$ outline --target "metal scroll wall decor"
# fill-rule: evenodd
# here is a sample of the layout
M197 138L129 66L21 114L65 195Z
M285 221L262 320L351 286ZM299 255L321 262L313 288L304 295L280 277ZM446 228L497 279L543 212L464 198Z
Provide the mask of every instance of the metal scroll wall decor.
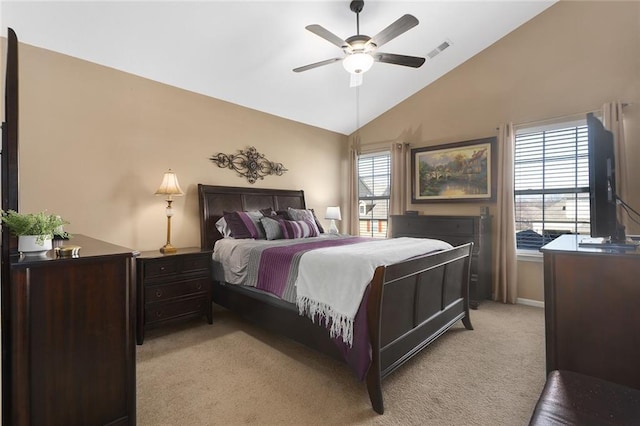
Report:
M237 172L238 175L244 177L252 184L268 175L275 175L280 176L287 170L282 163L278 163L267 160L263 154L258 153L255 147L249 147L244 150L239 150L239 154L230 154L218 153L213 155L210 160L215 163L221 168L228 168Z

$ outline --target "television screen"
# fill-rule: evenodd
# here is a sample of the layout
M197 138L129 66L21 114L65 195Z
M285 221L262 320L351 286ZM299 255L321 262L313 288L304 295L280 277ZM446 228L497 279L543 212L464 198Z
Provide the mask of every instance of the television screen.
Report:
M603 123L590 112L587 116L589 163L590 210L590 229L591 237L601 237L618 239L618 229L616 211L615 170L614 137L612 133L604 128Z

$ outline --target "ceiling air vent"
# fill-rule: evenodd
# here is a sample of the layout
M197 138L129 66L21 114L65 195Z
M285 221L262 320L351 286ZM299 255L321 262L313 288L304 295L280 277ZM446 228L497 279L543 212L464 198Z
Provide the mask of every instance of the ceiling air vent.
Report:
M428 53L427 56L430 59L432 59L440 53L446 49L452 45L450 44L452 44L450 40L445 40L444 42L439 45L439 46Z

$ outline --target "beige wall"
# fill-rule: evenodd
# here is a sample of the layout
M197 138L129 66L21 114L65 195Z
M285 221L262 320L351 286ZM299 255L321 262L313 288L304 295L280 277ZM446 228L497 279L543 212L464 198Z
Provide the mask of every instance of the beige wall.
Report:
M175 169L187 196L176 199L172 241L176 246L198 245L196 183L246 186L245 181L209 162L209 156L218 152L230 153L253 144L270 159L281 162L290 169L283 177L268 177L256 187L304 188L309 206L322 209L345 201L346 137L143 79L59 54L22 44L20 48L21 107L20 138L20 206L23 211L49 209L73 222L67 229L138 249L155 249L163 245L166 222L163 199L152 195L166 169ZM409 141L414 148L495 135L495 127L504 122L524 123L599 109L604 102L620 100L631 104L625 110L626 135L630 143L627 159L631 163L640 156L640 2L569 2L561 1L439 80L359 130L363 145L395 140ZM541 297L541 264L533 263L520 266L520 297ZM429 214L478 214L480 204L423 204L406 206ZM629 202L639 208L640 186L634 186ZM638 182L640 168L631 167L631 182Z
M543 286L544 280L543 269L543 265L541 261L520 261L518 264L518 273L517 277L518 281L518 298L535 301L544 301L544 290Z
M199 245L197 184L251 186L231 170L219 168L208 159L214 153L233 153L253 145L270 160L283 163L288 170L282 177L269 176L255 184L256 187L304 189L308 206L323 211L326 206L340 203L341 159L344 155L345 136L287 120L165 85L57 53L21 44L20 48L20 211L47 210L61 215L71 223L67 228L70 232L82 233L139 250L154 250L164 245L166 233L165 200L153 195L160 183L164 172L170 168L176 172L185 195L174 199L175 214L172 220L172 242L175 247Z
M423 90L362 128L359 133L363 145L392 140L405 140L415 147L427 146L492 136L500 123L512 122L518 124L585 112L601 108L603 103L618 100L629 103L624 112L626 135L630 145L626 160L633 165L640 157L640 2L571 2L561 1ZM521 263L520 267L519 293L520 297L542 297L542 263ZM479 204L420 204L407 206L424 214L479 214ZM640 208L640 185L635 184L628 201L636 209ZM640 168L632 166L630 182L639 182ZM630 231L637 234L640 230L637 226Z

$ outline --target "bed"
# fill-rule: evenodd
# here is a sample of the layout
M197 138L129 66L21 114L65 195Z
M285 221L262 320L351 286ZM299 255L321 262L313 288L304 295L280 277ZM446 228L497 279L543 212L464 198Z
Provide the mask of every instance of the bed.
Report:
M358 310L356 321L365 323L369 362L364 377L372 406L375 412L383 414L384 407L381 383L383 379L461 320L467 330L473 329L470 319L468 289L472 243L427 254L422 254L375 269ZM348 357L357 357L362 354L345 354L345 348L335 341L324 326L299 313L297 305L243 286L226 283L222 280L214 280L212 295L214 302L271 331L293 339L307 346L352 365ZM306 209L303 190L288 190L217 186L198 184L201 248L209 250L223 237L215 225L225 212L266 210L280 211L288 209Z

